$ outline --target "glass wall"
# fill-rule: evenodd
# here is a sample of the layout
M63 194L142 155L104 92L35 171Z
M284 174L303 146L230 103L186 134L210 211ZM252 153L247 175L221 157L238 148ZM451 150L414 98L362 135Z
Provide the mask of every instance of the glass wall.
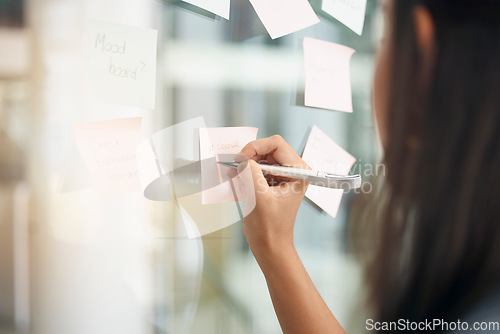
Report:
M187 237L182 215L173 202L147 200L141 192L105 197L95 188L78 151L72 128L76 123L131 117L142 117L144 134L148 135L166 127L201 116L208 127L246 126L259 128L258 138L279 134L301 155L311 129L314 124L357 159L353 172L365 174L367 165L377 160L377 145L371 107L371 92L374 57L380 26L377 0L368 0L364 34L359 36L321 10L321 0L310 1L322 22L297 32L272 41L248 0L231 0L230 20L214 16L182 1L34 0L20 3L27 19L9 28L8 33L22 33L27 49L27 69L18 76L0 75L0 165L2 173L0 217L0 332L15 333L259 333L281 333L263 276L246 243L240 221L216 232L192 240ZM90 102L88 98L85 40L90 18L158 30L156 108L152 110ZM347 217L355 193L345 193L338 215L334 219L308 199L304 199L296 221L295 242L299 255L322 296L342 325L349 331L360 327L362 285L359 267L345 246ZM342 44L357 50L350 62L354 113L304 107L304 66L302 43L304 36ZM227 213L222 206L210 212L210 220L224 219ZM8 40L1 36L0 48Z
M171 124L202 115L208 127L231 126L251 126L259 128L259 138L280 134L298 153L302 152L312 126L316 125L359 160L353 170L366 172L365 166L376 160L375 131L371 112L371 82L379 25L375 1L368 1L368 5L364 32L360 37L320 10L320 2L311 2L322 20L319 24L276 40L270 39L249 1L231 1L231 20L214 19L202 11L194 12L190 6L166 3L162 7L163 44L164 76L164 91L169 92L164 98L163 113L172 114ZM279 333L280 329L268 293L265 281L244 239L241 222L201 238L203 242L170 239L165 242L182 255L172 261L175 266L173 291L165 291L167 296L176 295L171 304L166 306L164 323L192 322L191 333ZM299 254L321 294L341 323L348 328L355 328L356 322L351 315L360 313L359 292L361 287L359 267L345 249L345 230L348 209L353 197L352 193L344 196L341 209L334 219L306 198L300 209L295 228L296 244ZM354 110L353 114L303 107L304 80L302 40L306 36L347 45L357 50L351 62L351 74ZM197 258L200 254L186 251L187 247L203 247L203 270L198 274L201 285L199 294L190 295L192 306L185 299L186 274L177 268L185 265L186 257ZM166 273L172 273L171 268L163 267ZM197 303L196 310L189 309ZM199 280L193 279L193 287Z

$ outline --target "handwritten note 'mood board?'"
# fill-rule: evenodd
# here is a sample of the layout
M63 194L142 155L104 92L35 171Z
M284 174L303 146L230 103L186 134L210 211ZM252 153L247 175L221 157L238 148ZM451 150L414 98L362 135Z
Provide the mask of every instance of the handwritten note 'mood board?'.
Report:
M342 23L353 31L359 35L362 35L364 25L367 0L322 0L322 10L336 19Z
M249 0L272 39L278 38L306 28L320 22L308 0Z
M231 179L231 183L227 174L230 169L217 163L219 161L231 161L238 152L248 143L256 139L258 131L258 128L246 127L221 127L217 128L204 128L199 130L202 186L202 204L212 204L246 200L246 194L243 184L238 177Z
M302 158L312 169L331 172L335 174L343 175L347 175L357 159L351 155L338 145L316 126L313 126L304 150ZM309 185L306 196L323 210L333 217L336 217L343 193L343 190L326 188L312 185Z
M353 112L350 73L350 59L356 51L346 46L321 40L306 37L303 41L305 68L305 105L311 107L321 108L347 112Z
M155 105L156 60L157 46L157 30L148 29L98 21L91 21L88 41L89 55L89 87L92 97L99 102L131 106L135 107L153 109Z
M76 124L74 127L74 134L76 143L91 177L96 187L105 195L112 195L130 192L137 192L141 190L136 159L136 150L138 146L145 138L142 132L141 122L142 118L128 118Z

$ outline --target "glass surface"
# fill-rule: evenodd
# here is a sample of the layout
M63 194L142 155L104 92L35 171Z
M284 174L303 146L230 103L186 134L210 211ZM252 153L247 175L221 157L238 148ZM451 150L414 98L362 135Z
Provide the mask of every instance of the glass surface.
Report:
M189 7L166 3L162 7L162 28L163 92L169 92L161 97L163 105L161 120L171 124L203 115L208 127L231 126L250 126L259 128L258 138L279 134L301 155L312 126L316 125L359 160L352 172L363 173L376 159L376 142L371 107L371 83L378 28L375 1L369 1L363 35L359 36L320 10L320 2L311 2L322 20L319 24L276 40L271 40L248 1L232 1L231 20L213 19L209 14L191 11ZM263 276L250 251L242 233L242 222L203 237L201 241L166 239L164 247L177 250L176 255L165 252L171 266L159 266L173 281L164 291L167 302L160 323L165 323L165 332L181 330L192 333L281 333ZM299 211L295 228L295 241L300 257L321 294L340 322L347 328L356 328L352 310L359 315L360 279L360 270L350 254L345 251L345 231L348 209L355 194L345 194L337 218L330 217L306 198ZM303 107L303 72L302 39L306 36L343 44L357 50L351 61L351 73L354 114ZM191 271L185 272L186 262L190 264Z
M363 34L359 36L321 10L321 0L310 0L321 22L311 27L275 40L270 38L248 0L232 0L229 21L180 1L108 0L38 1L3 1L14 5L12 13L2 12L1 23L9 28L0 32L0 112L0 271L0 333L73 334L225 333L262 334L281 333L264 278L244 238L241 221L197 239L188 239L182 215L173 201L151 201L138 192L111 196L102 195L92 182L76 144L73 130L74 124L131 117L142 117L145 136L172 125L201 116L208 127L246 126L259 128L258 138L279 134L301 155L310 131L314 124L357 159L352 171L367 179L378 154L371 104L371 91L375 50L381 30L377 0L369 0ZM156 105L154 110L92 102L89 97L86 45L88 24L93 19L158 30ZM297 217L295 232L297 250L314 283L336 317L348 332L356 332L364 323L360 298L363 293L360 270L346 246L346 228L349 210L355 194L345 193L337 218L332 218L307 199L303 201ZM343 44L356 50L350 67L354 110L352 114L303 106L304 72L302 40L305 36ZM204 218L222 222L236 203L211 208ZM168 149L177 150L182 144L174 141L165 143ZM2 64L17 64L15 77L12 66Z

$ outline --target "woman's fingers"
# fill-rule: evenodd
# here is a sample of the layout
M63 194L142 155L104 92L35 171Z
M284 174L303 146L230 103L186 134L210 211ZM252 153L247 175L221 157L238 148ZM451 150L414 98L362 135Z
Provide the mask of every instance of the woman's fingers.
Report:
M256 194L257 199L264 194L269 194L269 187L268 183L261 170L257 164L254 160L249 160L246 162L241 163L238 167L238 174L240 178L245 185L247 195Z
M235 161L240 162L250 159L258 162L264 160L266 160L269 164L273 164L277 163L281 165L297 168L309 168L305 163L280 135L276 135L271 137L257 140L249 143L242 149L235 159Z

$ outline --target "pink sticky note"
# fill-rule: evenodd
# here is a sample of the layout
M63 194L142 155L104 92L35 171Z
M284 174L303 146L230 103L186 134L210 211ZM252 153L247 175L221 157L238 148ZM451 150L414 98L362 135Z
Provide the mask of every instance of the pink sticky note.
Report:
M76 142L90 175L95 185L103 194L108 195L139 191L141 190L136 159L136 150L139 144L144 138L141 127L142 118L128 118L122 119L110 120L78 124L74 126L74 133Z
M275 39L313 25L320 21L311 6L307 0L250 0L256 12L272 39Z
M317 127L313 126L311 133L306 144L302 158L314 170L326 171L341 175L347 175L357 159L351 155L338 145ZM322 209L333 217L336 217L343 193L343 190L337 189L333 189L310 185L306 193L307 197Z
M303 42L305 66L305 106L328 109L347 112L353 112L350 73L350 60L355 51L348 47L338 44L306 37Z
M202 204L212 204L246 200L244 187L240 180L236 177L231 179L232 185L227 174L229 169L217 163L219 161L230 160L248 143L256 139L258 130L257 128L247 127L227 127L223 128L206 128L200 129L200 157L201 161L202 193Z

